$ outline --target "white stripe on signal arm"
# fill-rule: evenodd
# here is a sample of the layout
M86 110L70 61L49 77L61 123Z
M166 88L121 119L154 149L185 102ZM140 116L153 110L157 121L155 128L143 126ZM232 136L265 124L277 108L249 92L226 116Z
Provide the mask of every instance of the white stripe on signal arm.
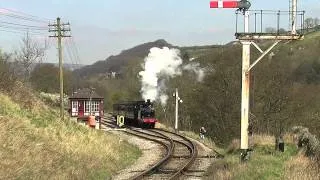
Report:
M223 2L224 1L220 0L218 2L218 8L223 8Z

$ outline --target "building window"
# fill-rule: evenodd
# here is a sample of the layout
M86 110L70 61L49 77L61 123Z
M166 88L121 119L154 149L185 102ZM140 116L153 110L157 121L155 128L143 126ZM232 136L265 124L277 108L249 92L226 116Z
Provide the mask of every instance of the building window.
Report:
M78 101L72 101L72 112L78 112Z
M97 112L99 112L99 101L96 101L92 102L92 111Z
M85 112L90 112L90 107L89 109L90 105L89 107L90 104L90 101L85 101Z
M99 112L99 101L91 101L91 112ZM90 112L90 101L86 101L85 104L85 112Z

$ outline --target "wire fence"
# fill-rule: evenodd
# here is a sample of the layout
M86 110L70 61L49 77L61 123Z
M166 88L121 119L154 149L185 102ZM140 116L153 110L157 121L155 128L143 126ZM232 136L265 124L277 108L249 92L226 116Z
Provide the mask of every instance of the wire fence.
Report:
M292 21L290 22L292 18L292 11L286 11L264 10L249 10L249 32L245 32L244 27L244 19L243 12L239 11L235 11L236 17L236 33L239 34L244 33L267 34L276 34L280 35L284 34L286 35L291 34ZM296 24L297 34L300 35L304 33L305 11L296 11Z

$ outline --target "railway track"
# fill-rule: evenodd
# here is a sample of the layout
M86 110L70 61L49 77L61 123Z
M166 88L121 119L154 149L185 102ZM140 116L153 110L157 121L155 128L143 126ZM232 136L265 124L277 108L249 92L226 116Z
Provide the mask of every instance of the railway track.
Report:
M154 140L158 143L165 147L165 156L157 163L151 167L133 177L132 179L177 179L194 161L197 156L197 149L193 142L186 138L180 135L162 130L158 129L148 130L144 130L131 128L130 131L134 131L128 133L139 136L143 138L145 137L150 140Z
M196 179L203 176L198 176L199 172L204 174L204 170L197 170L199 159L206 158L213 158L211 157L198 157L198 151L197 146L194 142L187 138L179 134L162 129L143 129L130 127L126 127L124 131L125 133L139 137L159 144L162 148L156 150L162 151L162 156L160 160L156 163L143 170L136 172L134 176L129 179L140 179ZM109 118L104 120L100 123L111 128L117 127L116 123Z

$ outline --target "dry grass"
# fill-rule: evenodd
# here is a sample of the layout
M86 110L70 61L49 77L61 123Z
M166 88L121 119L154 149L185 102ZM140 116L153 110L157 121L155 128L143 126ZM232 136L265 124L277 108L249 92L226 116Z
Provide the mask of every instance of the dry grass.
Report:
M203 138L205 139L200 139L200 138L199 134L193 133L195 132L187 131L180 131L181 134L191 138L199 141L208 147L223 154L224 152L224 150L217 146L213 140L207 137Z
M197 133L190 131L179 131L179 133L183 135L191 138L195 140L199 141L205 145L209 148L210 148L222 154L224 153L224 149L222 149L216 145L214 141L211 138L205 137L204 140L199 138L201 137ZM155 128L159 128L168 130L169 131L173 132L175 131L172 127L168 127L163 124L159 123L156 123Z
M121 144L118 137L82 127L72 123L61 122L57 119L58 113L54 111L49 111L47 107L39 106L32 110L25 110L25 108L15 103L7 96L0 94L0 142L1 146L0 151L0 179L104 179L108 178L114 173L120 169L133 162L140 154L139 150L122 141Z
M291 180L319 180L320 178L320 167L317 166L315 162L313 162L307 157L306 157L301 153L300 153L295 157L294 157L286 163L285 172L286 172L285 175L286 179Z
M267 134L260 134L262 135L257 135L253 136L253 145L263 145L261 146L268 145L275 145L275 136L265 135ZM294 142L294 136L290 134L285 134L283 138L285 143L289 143L293 144Z
M240 148L240 140L238 139L233 139L227 148L226 152L230 154L231 153L233 153L239 150Z

